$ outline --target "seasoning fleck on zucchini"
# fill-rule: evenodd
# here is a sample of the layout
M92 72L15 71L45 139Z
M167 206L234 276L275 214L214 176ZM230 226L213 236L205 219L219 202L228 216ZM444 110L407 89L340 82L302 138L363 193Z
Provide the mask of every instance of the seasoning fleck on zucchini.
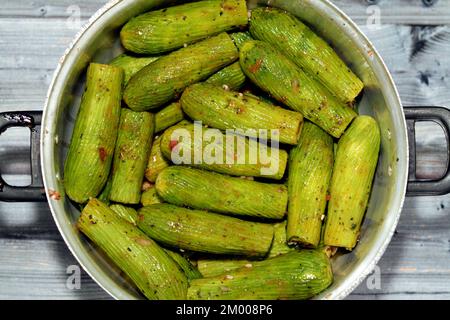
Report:
M359 116L354 121L338 143L337 153L333 173L330 190L330 200L328 206L328 213L324 238L324 244L330 246L342 247L352 250L355 246L359 237L360 229L369 198L375 171L377 166L380 147L380 131L377 122L372 118L368 116Z
M159 175L155 185L158 193L166 202L180 206L185 206L196 209L208 210L228 215L249 216L272 219L281 219L286 215L288 197L287 193L287 189L284 185L263 183L240 178L232 177L211 172L185 167L172 166L162 171Z
M165 253L163 249L136 227L117 216L117 214L100 201L92 198L82 212L77 224L78 228L100 248L136 285L148 299L159 300L178 300L185 299L188 285L187 278L180 270L178 265Z
M101 192L107 181L110 171L120 118L121 96L123 77L123 70L116 67L92 63L89 67L87 73L86 89L82 101L73 132L64 170L64 183L66 192L69 198L78 203L85 203L92 197L96 197Z
M130 20L123 28L120 35L123 46L128 50L138 53L147 54L158 54L180 48L186 45L220 33L226 31L248 24L248 17L246 1L242 0L226 0L216 1L202 1L180 5L146 13Z
M126 104L134 111L143 111L157 108L165 104L170 102L182 93L186 87L197 82L205 80L210 76L238 59L238 51L231 39L225 32L219 35L188 46L162 57L145 67L133 76L128 83L125 89L123 98Z
M231 255L242 255L252 257L264 257L268 252L271 246L274 234L272 225L268 224L249 222L209 212L187 209L168 204L157 204L139 209L138 227L150 237L163 244L168 246L196 252Z
M319 126L334 137L339 138L353 119L358 115L352 108L341 102L328 91L323 85L307 74L293 62L278 51L271 45L261 41L246 41L240 51L240 61L242 69L249 79L263 90L282 103L294 110L301 112L303 116Z

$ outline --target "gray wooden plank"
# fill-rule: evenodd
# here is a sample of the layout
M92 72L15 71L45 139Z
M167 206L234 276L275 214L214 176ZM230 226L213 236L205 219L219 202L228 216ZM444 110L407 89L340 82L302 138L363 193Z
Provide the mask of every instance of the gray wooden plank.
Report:
M73 289L67 285L69 276L74 274L68 267L77 265L76 261L71 255L62 240L32 240L0 239L0 299L36 299L40 300L55 299L111 299L109 295L93 282L89 276L81 269L80 289Z

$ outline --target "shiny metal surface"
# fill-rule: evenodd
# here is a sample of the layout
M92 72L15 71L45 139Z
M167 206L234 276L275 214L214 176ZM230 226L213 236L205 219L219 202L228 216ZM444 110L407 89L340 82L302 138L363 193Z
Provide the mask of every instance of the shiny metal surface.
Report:
M360 113L370 114L378 120L382 131L382 149L371 199L361 234L361 242L352 253L338 256L333 259L333 267L335 274L335 283L317 298L322 299L342 299L356 287L374 267L387 247L398 221L406 190L408 171L408 147L405 121L399 97L389 73L380 57L373 46L350 19L327 0L276 0L268 2L273 6L279 7L291 12L307 22L333 45L361 78L367 87L360 103ZM113 0L95 14L79 34L61 60L48 93L43 119L41 144L43 177L48 195L58 193L62 198L48 196L49 204L58 228L71 251L92 278L110 294L117 299L130 299L141 298L140 294L120 276L120 272L85 239L77 230L74 223L79 215L79 211L65 197L62 182L63 164L75 118L77 113L84 80L83 74L90 61L105 62L122 51L118 42L118 28L131 17L162 4L163 0ZM249 1L251 5L260 4L267 4L267 1Z

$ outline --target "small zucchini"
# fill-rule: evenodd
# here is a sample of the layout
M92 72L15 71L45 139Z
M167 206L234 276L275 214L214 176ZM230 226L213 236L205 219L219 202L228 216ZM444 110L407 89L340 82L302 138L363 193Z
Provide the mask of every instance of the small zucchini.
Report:
M360 233L360 229L367 206L374 176L378 161L380 146L380 131L377 122L372 118L368 116L358 116L340 140L338 144L337 152L330 189L330 200L328 206L328 212L324 237L324 243L328 246L342 247L352 250L356 245Z
M264 257L268 252L271 246L274 234L273 227L269 224L249 222L230 217L204 211L192 210L168 204L158 204L146 207L139 210L138 227L150 237L163 244L172 247L196 252L229 255L242 255L252 257Z
M74 201L82 204L86 202L92 197L97 197L106 184L109 174L113 157L120 119L122 85L123 81L123 70L116 67L92 63L89 67L87 73L86 87L74 128L64 170L64 185L68 197Z

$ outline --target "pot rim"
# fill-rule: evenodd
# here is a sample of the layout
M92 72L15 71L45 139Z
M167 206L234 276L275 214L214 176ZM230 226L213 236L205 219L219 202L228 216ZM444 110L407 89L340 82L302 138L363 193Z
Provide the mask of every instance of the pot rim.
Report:
M124 1L120 0L110 0L91 17L74 38L59 61L47 93L43 114L42 123L43 128L40 141L42 174L48 202L54 220L61 235L70 251L89 276L104 290L115 299L130 299L134 297L125 292L117 283L101 275L102 270L99 266L82 247L82 243L73 230L74 226L67 218L62 204L49 195L51 190L55 190L59 184L59 179L54 161L55 146L57 138L55 131L57 110L58 110L58 97L62 94L64 87L59 78L67 75L61 73L76 56L77 45L83 37L98 21L102 17ZM382 68L374 73L378 76L382 73L383 79L389 88L381 91L390 90L398 108L394 108L397 113L399 124L403 127L398 129L403 135L402 139L405 143L404 148L406 152L405 157L401 159L398 168L404 168L399 175L400 192L395 196L394 207L390 212L394 212L388 232L382 243L378 245L378 250L372 258L369 263L360 265L351 272L357 276L346 278L336 292L331 292L320 298L327 299L342 299L349 295L373 270L381 258L390 242L397 226L405 199L408 179L409 148L406 127L406 120L401 107L401 100L391 74L382 58L372 43L356 24L339 8L328 0L320 0L320 6L327 10L335 13L349 25L345 27L351 29L354 34L352 41L358 41L371 51L371 59Z

